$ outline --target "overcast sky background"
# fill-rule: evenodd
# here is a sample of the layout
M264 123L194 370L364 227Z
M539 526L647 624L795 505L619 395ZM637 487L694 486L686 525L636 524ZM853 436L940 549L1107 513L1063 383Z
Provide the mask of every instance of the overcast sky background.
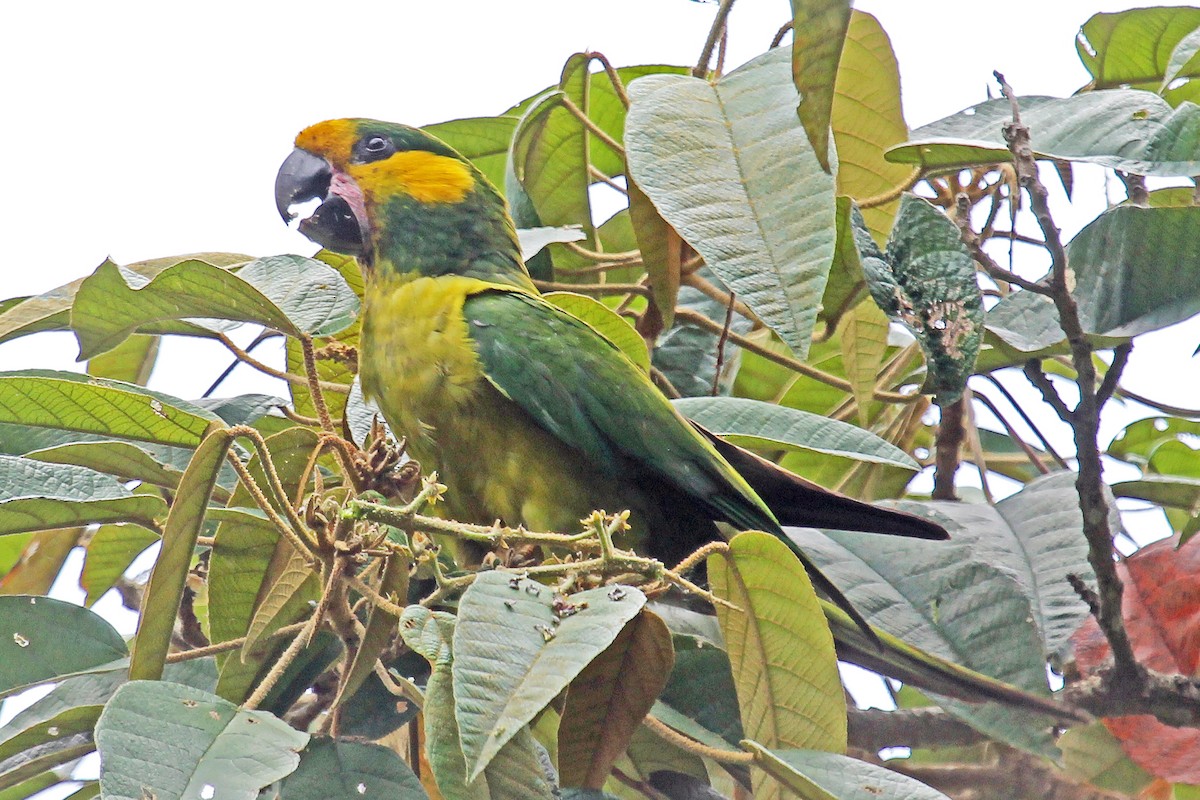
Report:
M500 3L482 0L282 2L212 0L188 5L158 2L60 0L56 3L12 2L0 9L0 74L4 75L0 148L7 158L0 210L4 265L2 297L40 293L89 273L107 256L121 263L198 251L233 251L256 255L316 250L308 241L281 224L271 199L274 175L298 130L320 119L351 116L377 117L419 125L467 116L492 115L556 82L566 57L585 48L601 51L616 65L695 62L717 5L686 0L516 0ZM1074 35L1091 14L1153 3L1105 0L1009 0L1003 3L956 0L858 0L856 7L879 17L899 59L907 123L914 128L985 99L993 68L1004 72L1018 94L1069 95L1089 79L1074 50ZM1128 384L1166 403L1200 404L1200 378L1192 352L1200 338L1200 327L1195 322L1139 341L1126 376ZM786 0L739 0L731 16L727 71L762 52L790 13ZM204 361L195 343L175 341L164 347L154 384L188 397L201 393L228 358ZM57 333L0 345L0 370L40 367L77 369L74 337ZM1080 171L1076 194L1092 202L1058 218L1069 236L1103 208L1100 171ZM283 392L276 382L247 378L231 386L237 391ZM1109 437L1120 427L1115 416L1104 428ZM1129 409L1120 417L1145 416L1145 410Z

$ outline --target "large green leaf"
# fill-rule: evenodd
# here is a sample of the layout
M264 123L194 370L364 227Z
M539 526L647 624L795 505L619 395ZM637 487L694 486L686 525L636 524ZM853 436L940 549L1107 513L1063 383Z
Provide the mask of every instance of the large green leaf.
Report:
M0 455L0 535L107 522L136 522L152 528L167 510L165 502L157 495L135 494L111 476L83 467L65 464L47 464L20 457Z
M1186 47L1180 53L1181 48L1200 26L1200 9L1181 7L1153 7L1093 15L1082 27L1076 39L1076 48L1081 60L1093 79L1088 88L1101 89L1130 87L1160 91L1175 79L1187 79L1200 76L1200 66L1192 62ZM1196 101L1198 90L1186 85L1164 93L1176 104L1185 99Z
M1188 102L1175 109L1155 93L1132 89L1114 89L1083 93L1066 98L1034 96L1018 98L1022 122L1030 128L1035 156L1041 158L1092 163L1133 174L1153 176L1188 176L1200 173L1200 107ZM913 131L907 142L887 151L887 160L919 166L927 170L942 171L1008 162L1012 157L1002 137L1003 126L1013 118L1009 100L995 98Z
M1018 578L1004 566L978 561L970 544L957 542L959 536L970 539L967 529L935 510L931 514L951 531L951 542L932 542L790 528L788 533L822 571L844 593L868 621L922 649L1037 694L1048 694L1043 648L1035 626L1026 621L1034 618L1031 603ZM1044 753L1053 752L1048 721L1035 724L1028 715L995 706L942 701L947 710L986 733L1027 749Z
M860 200L879 197L894 191L908 181L912 172L909 167L888 162L884 157L886 149L907 140L908 132L901 105L899 70L888 35L872 15L854 9L846 35L834 90L831 122L838 161L836 177L838 193ZM863 210L867 227L880 245L887 240L899 203L899 197Z
M452 674L453 655L451 645L454 636L455 618L445 612L432 612L422 606L409 606L401 617L400 631L407 645L430 661L433 670L426 687L424 712L427 754L439 791L446 800L502 800L519 797L535 800L551 800L553 793L539 755L540 748L526 726L519 727L482 774L473 780L469 780L456 714L457 705Z
M869 289L875 301L891 318L907 327L917 339L925 355L928 372L923 390L934 394L936 403L945 406L960 398L967 379L972 373L983 336L984 313L974 260L963 242L958 227L940 210L921 197L905 195L885 254L880 254L869 237L856 236Z
M994 508L1006 525L962 526L967 534L958 538L973 545L976 559L1005 567L1013 571L1030 600L1035 620L1048 654L1058 654L1065 647L1070 636L1088 616L1088 609L1063 576L1073 574L1090 586L1094 581L1094 574L1087 557L1087 543L1080 534L1084 525L1075 483L1078 477L1075 472L1065 471L1044 476L1027 483L1022 490L997 503ZM1115 531L1121 530L1120 516L1110 496L1110 523ZM955 509L940 505L952 517Z
M947 796L912 778L881 766L839 754L813 750L769 750L756 742L750 741L745 744L756 756L756 764L768 772L771 776L806 800L949 800Z
M690 77L658 75L641 78L629 87L633 103L627 119L626 146L631 173L665 219L702 255L710 268L801 357L806 353L832 258L835 235L833 179L822 170L794 111L798 99L790 74L790 54L781 48L759 57L714 83Z
M163 529L162 540L163 544L143 597L138 630L131 656L130 675L135 680L156 680L161 678L195 545L203 524L206 510L221 467L234 437L226 429L210 434L197 449L180 482L176 499L172 506Z
M49 428L193 448L197 446L210 427L222 425L218 417L188 402L130 384L87 377L76 373L44 371L0 372L0 423ZM20 452L47 446L39 443Z
M845 701L836 663L833 639L803 566L781 541L766 533L751 531L734 536L727 555L713 555L708 558L708 574L713 593L742 609L737 611L720 604L715 607L727 645L746 735L773 748L805 748L844 752L847 737ZM755 780L755 797L779 798L778 787Z
M260 789L290 774L300 761L299 752L308 742L310 737L264 711L244 711L215 695L179 684L154 681L131 681L120 688L106 706L96 728L96 740L104 768L101 778L103 796L115 800L140 800L148 796L166 800L212 796L232 800L255 800Z
M127 382L145 386L153 370L158 356L161 337L141 334L134 334L113 349L89 359L87 363L87 374Z
M628 621L639 612L646 599L639 590L628 587L604 587L564 597L556 595L550 588L508 572L483 572L462 596L453 642L454 657L453 680L457 720L470 780L476 779L510 738L556 697L597 656L608 647Z
M416 775L394 750L372 743L323 738L312 739L300 756L299 767L284 780L279 793L279 800L361 800L365 798L387 798L391 800L427 800L428 796Z
M852 13L850 0L793 0L792 77L800 98L798 110L800 119L817 158L825 171L832 173L829 150L830 120L834 97L834 87L839 71L839 63Z
M45 463L68 464L85 467L126 480L132 480L173 489L178 485L182 472L159 462L146 450L131 443L119 441L89 441L70 443L31 451L25 454L26 458Z
M71 323L80 343L80 358L89 358L114 347L136 330L155 332L157 323L194 319L213 319L257 323L295 336L300 334L327 335L344 329L355 319L360 301L338 272L321 262L292 254L255 259L237 273L199 260L188 260L169 267L147 281L144 277L107 261L81 284L72 308Z
M874 463L887 464L915 472L921 468L908 454L872 433L856 426L816 414L747 398L733 397L697 397L674 400L674 405L683 414L708 430L742 446L774 450L802 449Z
M1119 206L1103 213L1074 237L1066 249L1075 278L1074 296L1079 306L1080 321L1086 333L1113 341L1170 326L1200 312L1200 207L1162 208ZM987 312L987 328L1019 351L1036 352L1065 340L1053 304L1048 298L1028 292L1015 292Z
M32 685L74 674L90 672L127 656L126 644L110 623L88 609L48 597L9 595L0 597L0 697Z
M70 311L78 289L86 278L81 278L34 297L18 298L19 302L6 301L0 305L0 342L47 330L68 330L70 326ZM170 266L188 260L200 260L218 266L229 267L251 261L251 256L229 253L198 253L188 255L155 259L126 265L122 268L145 278L150 278Z

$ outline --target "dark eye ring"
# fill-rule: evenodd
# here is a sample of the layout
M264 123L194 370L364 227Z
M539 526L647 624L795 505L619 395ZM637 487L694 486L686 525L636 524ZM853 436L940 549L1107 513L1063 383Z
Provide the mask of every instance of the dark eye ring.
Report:
M387 149L389 142L385 137L379 136L369 138L365 145L366 151L372 153L379 153L383 152Z

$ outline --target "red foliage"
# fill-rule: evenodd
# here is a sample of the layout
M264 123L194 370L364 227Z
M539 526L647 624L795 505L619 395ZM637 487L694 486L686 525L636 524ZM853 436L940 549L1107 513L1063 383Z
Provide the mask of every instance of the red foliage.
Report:
M1118 564L1117 571L1125 585L1123 615L1136 657L1143 665L1160 672L1194 675L1200 662L1200 542L1194 541L1177 550L1175 539L1149 545ZM1200 730L1166 726L1149 715L1104 718L1105 725L1121 741L1122 747L1134 762L1151 774L1176 783L1200 784ZM1100 666L1109 655L1109 648L1094 619L1090 619L1072 636L1078 669L1086 676Z

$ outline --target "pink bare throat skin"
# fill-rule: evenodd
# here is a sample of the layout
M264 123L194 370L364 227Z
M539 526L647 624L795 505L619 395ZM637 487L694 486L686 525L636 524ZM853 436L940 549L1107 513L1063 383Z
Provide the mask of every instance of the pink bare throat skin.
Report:
M365 199L361 189L355 180L345 173L335 169L330 183L329 195L341 197L348 203L364 233L368 233L368 217L365 206Z

